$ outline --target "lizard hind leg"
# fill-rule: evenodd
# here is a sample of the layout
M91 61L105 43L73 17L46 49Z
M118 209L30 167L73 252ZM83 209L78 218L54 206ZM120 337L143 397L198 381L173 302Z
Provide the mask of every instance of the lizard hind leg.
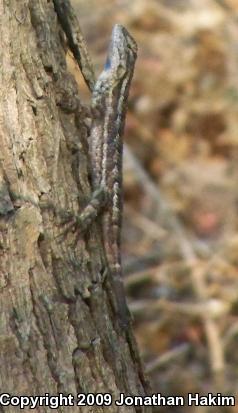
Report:
M79 215L69 214L66 218L62 224L66 226L65 227L64 231L60 233L58 237L63 238L71 231L76 233L76 238L74 244L76 245L80 236L85 232L96 219L104 207L107 203L108 197L107 191L102 187L100 187L94 191L88 203Z

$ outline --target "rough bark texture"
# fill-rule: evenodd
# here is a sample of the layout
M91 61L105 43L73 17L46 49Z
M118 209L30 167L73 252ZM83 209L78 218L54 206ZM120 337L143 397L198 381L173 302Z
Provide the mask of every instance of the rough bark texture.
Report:
M146 392L146 384L131 331L122 331L116 317L114 292L109 278L104 279L105 267L104 252L99 230L96 223L74 243L77 234L71 231L64 237L59 236L63 229L62 223L68 216L68 212L77 215L87 203L91 191L88 179L87 140L87 112L80 101L76 82L68 72L65 61L64 37L59 27L52 0L0 0L0 60L1 64L0 79L0 280L0 303L1 307L0 330L0 391L17 395L42 395L46 393L109 392L118 397L120 392L143 396ZM118 408L114 404L110 407L60 407L58 411L72 411L117 412ZM120 412L151 411L144 408L119 408ZM50 408L36 408L40 412L49 412ZM16 407L8 407L7 412L16 411Z

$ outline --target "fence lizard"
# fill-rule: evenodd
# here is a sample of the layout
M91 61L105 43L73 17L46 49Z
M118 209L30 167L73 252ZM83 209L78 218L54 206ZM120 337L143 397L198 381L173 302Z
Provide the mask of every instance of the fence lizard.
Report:
M132 79L137 52L136 42L124 27L118 24L113 29L108 54L104 69L96 81L90 58L78 24L76 25L77 19L68 0L54 0L55 9L62 27L68 39L69 46L77 61L87 84L92 92L92 102L93 116L91 132L89 137L90 157L92 176L92 184L94 193L99 190L99 193L104 192L108 202L103 207L101 219L103 238L109 270L114 284L120 321L125 328L129 322L129 312L127 307L122 283L121 256L120 252L123 203L122 198L122 157L123 145L122 138L124 130L127 103L130 85ZM84 210L79 217L78 222L83 222ZM91 218L95 219L95 210Z

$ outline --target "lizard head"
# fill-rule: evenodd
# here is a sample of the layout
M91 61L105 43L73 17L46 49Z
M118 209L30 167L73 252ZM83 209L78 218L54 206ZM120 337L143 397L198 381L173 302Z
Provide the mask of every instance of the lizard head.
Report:
M113 29L108 53L106 62L103 71L96 82L94 90L93 95L95 102L98 100L98 97L105 93L112 91L114 87L116 87L124 78L129 71L133 69L137 54L137 46L135 41L125 28L122 25L116 24Z
M116 24L113 29L106 63L104 69L106 71L110 71L114 73L114 77L119 80L123 77L128 70L129 66L133 66L136 59L137 53L137 46L135 41L125 28L122 25Z

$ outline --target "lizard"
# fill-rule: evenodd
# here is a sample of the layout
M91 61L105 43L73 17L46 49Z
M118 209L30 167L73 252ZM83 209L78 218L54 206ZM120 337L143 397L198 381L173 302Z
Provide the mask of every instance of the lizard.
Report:
M113 29L106 63L103 71L96 82L92 95L92 107L97 109L93 119L89 143L90 147L90 154L92 173L92 179L93 189L104 188L106 193L108 193L108 203L102 214L102 230L106 256L116 292L121 319L125 326L128 322L127 307L122 283L121 250L121 237L122 215L123 204L122 199L122 159L123 143L122 139L124 128L127 101L137 53L137 47L134 40L123 26L116 24Z
M103 70L96 81L96 79L87 48L76 17L68 0L53 0L57 16L68 39L70 49L76 59L88 86L92 93L91 105L93 112L91 131L89 135L89 149L92 178L93 194L97 193L103 198L101 220L103 239L108 267L114 284L119 316L124 328L128 325L130 318L122 283L121 248L121 234L123 203L122 198L122 168L123 136L127 102L137 54L137 46L135 40L122 25L116 24L113 29L106 62ZM92 221L99 211L101 206L100 202L96 203L94 195L94 207L87 205L87 211L92 210ZM79 224L84 220L85 210L76 220ZM87 221L90 223L90 213ZM105 206L105 198L107 201Z

